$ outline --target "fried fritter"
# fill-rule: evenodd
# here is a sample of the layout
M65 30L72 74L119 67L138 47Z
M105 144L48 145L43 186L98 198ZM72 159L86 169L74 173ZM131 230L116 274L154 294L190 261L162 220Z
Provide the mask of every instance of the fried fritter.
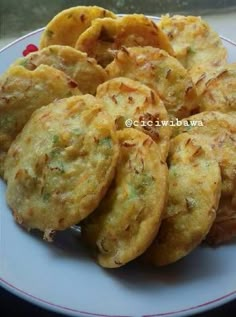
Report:
M75 80L79 88L82 93L87 94L85 93L95 94L97 86L107 80L107 75L105 71L101 66L97 64L96 60L88 57L86 53L81 52L73 48L68 46L53 45L41 50L30 54L25 57L20 59L15 62L16 65L21 65L30 70L34 70L40 65L42 64L51 66L66 73L70 77Z
M197 96L194 85L185 68L173 57L166 52L157 48L149 47L134 47L129 49L124 48L117 52L114 60L106 69L110 78L124 76L141 82L156 90L163 101L167 110L171 116L182 118L188 116L194 112L195 108L197 108L197 101L196 103Z
M208 80L205 79L205 87L199 97L199 109L202 113L202 111L218 111L226 113L232 111L236 111L236 63L223 66L211 72L206 76Z
M185 67L189 69L194 66L203 64L212 66L213 67L219 66L225 64L227 59L227 51L223 45L219 36L201 17L191 16L183 16L177 15L170 17L169 14L161 17L161 21L157 24L160 28L168 37L173 47L177 58L183 65Z
M212 151L215 158L218 162L220 166L222 175L222 195L228 197L232 197L236 189L235 185L236 183L236 113L225 114L218 112L211 111L207 112L203 112L182 120L182 122L188 122L188 123L200 121L202 122L202 126L192 126L194 125L176 127L173 134L176 135L185 132L192 135L190 137L198 138L198 142L201 142L201 145L207 147L207 149Z
M196 89L198 97L199 96L201 96L204 91L205 91L207 82L219 74L221 67L216 67L212 68L211 66L201 65L197 65L193 67L188 71L191 77Z
M145 260L155 265L166 265L174 262L184 257L202 242L209 231L215 219L217 209L220 196L221 186L221 178L219 166L212 156L210 152L205 151L189 134L185 133L172 139L169 158L169 194L167 206L166 217L162 222L159 232L155 240L144 256Z
M181 133L185 132L195 139L204 147L211 151L213 155L218 162L221 170L222 180L222 192L221 196L220 207L217 211L216 221L213 226L209 234L209 240L211 244L216 244L224 241L236 235L236 228L234 225L234 213L236 213L236 203L235 205L236 197L236 113L224 113L209 111L211 112L203 112L183 120L188 122L202 120L203 126L195 127L191 126L187 127L181 126L183 127L176 128L175 133ZM227 231L229 227L231 231Z
M101 100L107 112L111 115L115 122L118 129L126 128L126 120L133 120L132 126L148 134L159 144L163 159L165 160L168 154L169 145L169 141L171 134L171 128L168 124L168 115L163 103L158 96L153 90L137 81L122 77L117 77L104 83L98 87L96 96ZM161 121L166 121L168 125L157 125L158 122L161 123Z
M231 240L236 237L236 191L234 199L226 198L228 199L221 199L219 207L217 211L217 216L212 226L210 231L207 236L207 243L214 246Z
M98 18L104 18L109 17L115 19L116 15L110 11L100 7L94 6L77 6L62 11L55 16L48 24L42 35L40 43L40 47L41 49L51 45L66 45L74 47L79 36L91 25L92 21Z
M28 229L38 229L44 232L46 239L53 230L63 230L78 223L95 209L106 192L113 178L119 153L119 147L113 122L98 101L92 95L84 95L59 100L34 112L31 118L11 146L5 162L5 176L8 180L6 196L9 205L13 211L16 221Z
M90 57L94 57L102 66L105 66L113 60L114 56L113 50L119 49L123 46L129 47L140 46L150 46L162 48L171 54L173 54L173 50L166 35L155 25L153 21L142 15L134 14L132 15L128 15L115 20L110 18L100 19L95 20L92 24L78 39L76 44L76 48L87 53Z
M33 112L37 109L55 100L69 96L80 94L79 90L76 83L62 72L46 65L42 65L33 71L30 71L21 66L12 66L0 79L0 175L3 175L3 164L5 156L12 142L28 120Z
M82 236L87 243L92 247L97 249L97 259L99 264L104 267L111 268L119 267L136 258L146 250L153 240L158 230L166 200L167 188L167 168L165 163L161 159L158 145L148 136L141 132L134 129L125 129L117 132L121 148L115 178L107 194L96 211L87 218L82 226Z

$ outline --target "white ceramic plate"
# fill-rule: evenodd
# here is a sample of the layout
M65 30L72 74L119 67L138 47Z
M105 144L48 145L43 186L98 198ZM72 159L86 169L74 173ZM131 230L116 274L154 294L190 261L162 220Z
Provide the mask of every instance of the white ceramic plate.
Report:
M5 184L0 180L0 285L11 292L30 302L51 310L74 316L140 316L146 317L163 316L185 316L211 309L236 298L236 242L213 249L201 246L186 258L171 266L157 269L143 268L135 263L130 264L126 267L114 270L105 270L96 265L74 235L69 232L59 233L54 244L48 244L35 235L26 232L16 225L5 201ZM27 35L12 43L0 51L0 73L6 70L13 61L20 56L27 45L32 43L38 45L42 29ZM236 59L236 44L223 38L224 43L228 50L230 63Z

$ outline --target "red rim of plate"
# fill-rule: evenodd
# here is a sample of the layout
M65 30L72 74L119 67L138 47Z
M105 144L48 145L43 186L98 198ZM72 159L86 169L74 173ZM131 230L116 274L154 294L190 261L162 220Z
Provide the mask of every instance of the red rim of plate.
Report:
M59 313L64 313L76 316L79 314L88 317L88 316L95 317L133 317L135 316L115 315L111 315L95 313L77 310L72 308L59 305L45 300L37 297L17 287L0 277L0 282L1 286L15 295L29 302L39 306L45 309L46 308L52 311ZM198 313L215 308L228 302L236 298L236 290L227 294L207 302L194 306L179 310L162 313L152 314L146 314L139 317L152 317L173 316L171 315L180 316L185 316L191 313ZM23 36L4 47L0 51L1 53L9 48L31 36L41 32L45 29L41 28ZM220 36L221 39L236 47L236 43L229 39L223 36ZM158 19L157 17L151 16L146 16L152 19ZM119 15L122 16L122 14Z

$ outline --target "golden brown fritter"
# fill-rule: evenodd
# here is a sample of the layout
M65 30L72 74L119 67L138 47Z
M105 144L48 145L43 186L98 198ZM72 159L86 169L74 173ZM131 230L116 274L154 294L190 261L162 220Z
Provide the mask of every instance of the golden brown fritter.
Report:
M211 111L207 112L203 112L182 120L182 122L194 122L201 121L203 126L192 126L194 125L176 127L173 134L176 135L184 132L190 134L193 138L198 138L198 142L201 142L201 145L206 147L211 150L215 158L218 162L220 166L222 175L222 195L225 196L232 197L235 191L236 173L236 113L226 114L218 112Z
M210 65L213 67L219 66L225 64L227 59L227 51L223 45L219 36L201 17L176 15L171 17L169 15L161 16L161 21L157 24L168 37L175 52L177 58L183 65L185 67L189 69L196 65L202 65L200 64Z
M202 75L202 80L199 79L199 83L198 86L203 86L202 91L200 91L199 100L199 111L218 111L226 113L232 111L236 111L236 63L220 67L211 71L207 73L203 72Z
M167 168L165 163L161 159L158 145L148 136L141 132L134 129L125 129L117 133L121 148L120 155L116 171L116 175L111 187L96 211L86 219L82 227L82 236L87 243L94 248L97 248L97 259L99 264L104 267L111 268L119 267L136 258L146 250L153 240L159 228L163 210L165 205L167 189Z
M195 86L195 87L198 97L200 97L203 93L205 91L207 82L219 74L220 70L222 67L221 66L212 68L212 66L201 64L203 65L197 65L191 68L188 72ZM200 107L198 107L198 111L200 111Z
M62 72L46 65L42 65L33 71L30 71L21 66L12 66L7 71L0 79L0 175L3 175L3 164L5 156L12 142L28 120L33 112L37 109L55 100L69 96L80 94L79 90L76 83Z
M229 198L224 199L224 198L221 199L219 207L217 211L217 215L209 233L208 234L206 239L208 244L215 246L231 240L236 237L236 193L235 191L235 196L233 199Z
M114 60L106 69L110 78L124 76L141 82L156 90L163 101L167 110L171 116L181 118L188 116L194 112L198 105L196 101L197 97L194 85L189 75L184 67L173 57L166 52L157 48L149 47L134 47L132 48L124 48L117 52Z
M150 46L162 48L171 54L173 54L173 50L166 35L155 25L153 21L142 15L134 14L132 15L128 15L115 20L110 18L100 19L95 20L89 28L79 37L75 47L80 50L86 52L90 57L94 57L102 66L105 66L113 60L114 56L113 50L119 49L123 46L127 47L142 46Z
M104 18L109 17L115 19L116 15L110 11L100 7L94 6L77 6L64 10L60 12L49 22L44 31L41 38L40 45L41 49L51 45L66 45L74 47L79 36L91 25L92 21L98 18Z
M136 128L151 136L160 146L160 150L163 158L165 160L168 154L169 145L169 141L171 134L171 128L168 124L168 115L166 110L162 102L158 96L153 90L137 81L122 77L118 77L110 80L99 86L97 90L97 96L102 102L106 111L109 113L115 122L118 129L122 129L126 127L126 120L132 120L133 122L131 126ZM167 126L161 125L156 125L162 121L167 122Z
M7 201L13 212L16 221L28 229L39 229L45 233L45 239L53 230L63 230L77 223L83 219L95 209L105 194L113 177L119 153L119 147L113 122L107 113L103 111L101 104L92 95L83 95L59 100L34 112L31 118L10 148L5 163L5 176L8 180L6 196Z
M217 211L216 221L208 236L211 244L217 244L236 236L236 228L234 225L234 213L236 213L236 203L235 205L236 197L236 113L224 113L209 111L211 112L203 112L183 120L184 121L196 121L201 120L204 126L194 127L180 127L175 129L175 134L185 132L195 139L205 148L210 151L219 164L221 170L222 180L222 195L220 203L220 207Z
M81 52L71 47L67 46L56 45L52 45L41 50L30 54L25 57L20 59L15 62L16 65L21 65L30 70L35 70L40 64L51 66L66 73L70 77L77 83L78 87L82 93L87 94L85 93L95 94L97 86L107 80L107 75L105 71L101 66L97 64L96 60L88 57L86 53Z
M221 178L219 166L212 156L210 152L205 151L189 134L185 133L172 139L169 158L169 194L166 213L166 217L162 222L158 235L151 246L144 255L146 261L150 262L155 265L166 265L174 262L185 256L201 243L209 231L215 218L221 191Z

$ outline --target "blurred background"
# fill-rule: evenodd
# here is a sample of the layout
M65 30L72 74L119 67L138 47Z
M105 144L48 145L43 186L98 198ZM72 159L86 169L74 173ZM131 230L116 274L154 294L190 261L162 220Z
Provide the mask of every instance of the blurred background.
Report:
M215 29L223 35L227 36L236 41L235 27L236 25L236 0L20 0L0 0L0 48L17 38L29 32L46 25L51 18L60 11L71 6L84 5L96 5L104 7L118 13L140 13L159 16L166 13L175 14L175 13L182 14L202 15Z

